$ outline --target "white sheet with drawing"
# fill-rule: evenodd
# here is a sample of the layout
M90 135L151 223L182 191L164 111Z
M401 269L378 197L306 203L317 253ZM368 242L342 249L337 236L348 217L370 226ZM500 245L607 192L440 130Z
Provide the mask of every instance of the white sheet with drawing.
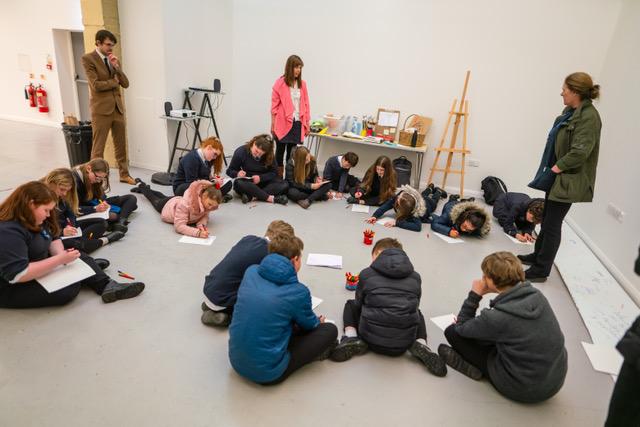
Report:
M56 267L53 271L46 275L35 280L48 292L51 293L83 280L96 274L94 270L82 260L77 259L68 264Z
M309 253L307 260L307 265L314 266L326 267L338 269L342 269L342 256L338 255L325 254L321 254Z
M210 236L206 239L188 236L182 236L179 240L178 242L181 243L192 244L199 245L210 246L216 238L216 236Z

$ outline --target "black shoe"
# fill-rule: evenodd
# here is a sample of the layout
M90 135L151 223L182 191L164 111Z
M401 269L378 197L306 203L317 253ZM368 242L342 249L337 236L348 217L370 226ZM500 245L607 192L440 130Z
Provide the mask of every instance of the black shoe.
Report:
M475 197L470 197L468 198L462 199L459 201L464 202L473 202L475 201Z
M119 231L114 231L103 237L106 237L109 243L111 243L119 240L123 238L125 235L123 232Z
M338 362L343 362L348 360L354 356L363 354L367 352L368 348L367 344L363 340L358 337L351 337L343 336L339 344L335 348L332 352L330 356L331 360Z
M532 254L522 255L517 255L517 257L521 262L523 264L528 265L532 265L535 263L536 257L535 253L530 253Z
M207 310L204 310L201 316L201 322L207 326L222 327L227 327L231 321L231 317L228 313L210 310L207 306Z
M444 377L447 373L446 363L436 354L429 349L429 347L415 340L409 350L409 351L413 356L417 358L425 365L429 372L438 377Z
M124 223L119 221L119 222L113 224L111 228L113 232L120 232L124 234L125 234L128 232L128 228Z
M94 258L94 260L97 266L103 271L109 267L110 263L107 259L99 258Z
M447 365L464 375L477 381L482 379L483 375L480 370L463 359L454 349L449 346L441 343L438 348L438 354Z
M232 195L227 193L227 194L223 196L223 200L222 201L223 203L227 203L231 201L233 198L233 196Z
M278 204L287 205L288 201L288 200L287 196L283 195L276 195L278 196L274 196L274 198L273 202Z
M138 178L135 178L136 185L130 189L130 192L135 193L141 194L142 192L142 188L148 185Z
M111 280L106 286L102 293L102 299L104 303L111 303L119 300L131 298L138 296L145 288L145 284L141 282L123 283L119 283Z
M525 279L533 283L541 283L546 282L548 275L545 275L537 271L533 270L533 267L531 267L525 271Z
M245 204L249 203L250 200L248 195L246 194L242 194L241 196L241 200L243 204Z
M299 201L296 203L304 209L308 209L311 204L311 203L308 199L304 199Z
M460 195L457 195L453 194L449 196L449 201L459 201L460 199Z
M436 187L435 191L439 191L441 194L440 198L442 199L446 199L448 197L448 193L443 189L438 187Z
M351 196L347 198L346 203L349 204L358 204L358 201L355 197Z
M332 344L314 359L312 360L315 361L321 361L325 360L329 358L331 354L337 346L339 341L335 340Z

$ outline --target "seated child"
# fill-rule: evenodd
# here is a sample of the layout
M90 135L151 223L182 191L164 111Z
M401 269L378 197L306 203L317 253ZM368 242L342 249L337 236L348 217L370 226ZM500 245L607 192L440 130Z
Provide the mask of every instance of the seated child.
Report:
M224 184L224 180L220 175L222 170L224 155L224 149L219 139L215 137L209 137L201 141L200 148L191 151L186 155L180 159L177 171L172 183L174 195L178 196L182 196L191 183L198 180L211 180L222 193L224 202L230 201L233 197L228 194L232 187L232 182L230 181Z
M323 172L323 178L328 181L331 181L331 190L337 192L336 197L341 198L343 193L347 193L356 188L359 182L357 178L349 174L349 170L358 164L358 155L352 152L348 152L343 155L333 156L326 161Z
M220 190L216 189L211 181L201 180L192 182L183 196L167 196L160 192L152 190L150 186L139 180L138 185L130 191L141 193L150 201L156 211L160 213L163 221L174 225L175 231L180 234L193 237L206 239L210 236L207 227L209 219L209 213L218 209L219 205L222 201L222 196Z
M201 306L203 311L201 319L202 323L209 326L228 326L231 320L239 286L247 268L252 265L260 263L268 254L268 242L279 236L294 237L294 230L292 226L281 220L275 220L269 224L264 237L249 235L244 237L234 245L224 258L215 266L205 278L204 291L205 299Z
M457 238L462 234L484 237L489 233L491 226L491 221L487 212L472 199L461 201L458 195L451 195L448 202L444 206L441 215L432 214L431 228L436 232L453 238Z
M420 218L424 215L425 211L424 198L414 189L407 185L403 185L399 193L387 201L375 211L371 217L364 221L373 224L389 210L393 209L396 215L396 219L387 220L385 227L397 227L417 232L421 231L422 225Z
M75 299L83 285L92 289L100 296L105 304L137 296L143 291L145 286L143 282L118 283L105 274L91 257L75 249L65 250L59 237L60 233L55 207L58 201L57 195L51 191L47 185L38 181L31 181L16 188L0 205L0 307L9 308L31 308L63 305ZM50 293L37 281L58 267L72 262L79 258L87 264L96 274Z
M288 193L288 197L299 204L302 208L307 209L314 201L327 200L327 194L331 187L330 181L326 181L319 177L315 158L311 155L306 147L302 146L298 146L293 152L286 166L286 180L289 186Z
M317 317L312 310L311 295L309 289L298 281L297 273L301 267L303 244L299 238L288 236L277 236L269 242L269 254L257 265L253 265L248 268L239 288L233 316L229 330L229 356L232 367L242 376L259 384L275 384L283 381L293 372L310 362L327 358L330 352L336 346L337 328L333 323L325 323L323 316Z
M440 344L438 353L450 367L475 380L486 376L499 393L512 400L528 403L541 402L555 395L563 385L567 370L567 353L564 346L564 337L551 307L542 293L527 282L521 264L515 256L508 252L496 252L484 258L481 265L483 278L475 281L457 317L457 321L445 330L445 337L451 346ZM484 309L476 316L481 299L486 293L499 293L497 297L492 300L488 309Z
M433 218L432 217L433 213L437 208L438 202L442 199L447 198L447 193L442 189L436 186L431 182L421 194L425 203L426 210L424 214L421 218L421 223L431 223Z
M73 174L69 168L57 168L48 174L42 180L58 197L56 210L62 237L77 236L79 227L76 216L79 214L77 193ZM99 218L82 221L81 228L81 236L61 240L65 249L74 248L90 254L99 248L124 237L124 233L117 231L106 233L107 227L107 221ZM104 261L96 260L99 264Z
M544 199L538 198L532 199L524 193L508 192L502 194L496 198L493 208L493 215L498 221L504 232L522 242L530 242L534 240L532 234L536 225L541 223L544 209Z
M99 158L95 158L84 164L76 166L72 170L76 184L76 188L80 214L84 215L97 212L109 211L109 217L108 221L110 230L125 233L128 231L129 216L133 211L137 209L137 200L134 195L114 196L106 197L106 193L110 191L109 176L109 165L106 160Z
M365 174L363 181L353 189L351 191L351 197L347 198L347 203L357 203L363 205L378 206L385 202L394 196L396 191L396 174L391 161L387 156L379 156L376 160L370 167Z
M345 331L340 343L331 354L331 359L338 362L349 360L352 356L365 353L368 348L377 353L392 356L403 355L407 350L424 364L431 373L438 376L446 376L446 366L437 354L433 353L426 345L427 333L424 317L419 309L421 294L421 279L398 240L384 237L373 246L371 266L360 273L355 298L347 301L344 307L343 318Z
M288 188L287 183L277 176L277 168L274 156L274 141L270 135L262 134L254 137L250 141L236 149L227 169L227 175L234 179L233 188L245 204L252 200L256 200L286 205L288 201L286 195Z

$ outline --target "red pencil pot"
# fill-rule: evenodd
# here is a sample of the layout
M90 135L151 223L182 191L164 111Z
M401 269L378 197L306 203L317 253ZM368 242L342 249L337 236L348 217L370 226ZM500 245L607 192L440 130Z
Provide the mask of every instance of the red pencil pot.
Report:
M373 241L373 237L372 237L365 235L364 234L363 243L366 245L372 245Z

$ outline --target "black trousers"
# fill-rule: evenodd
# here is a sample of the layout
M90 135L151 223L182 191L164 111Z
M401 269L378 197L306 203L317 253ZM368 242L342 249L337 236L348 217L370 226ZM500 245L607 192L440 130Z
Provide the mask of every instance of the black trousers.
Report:
M363 201L365 205L370 206L378 206L382 204L379 194L370 194L372 193L365 194L364 191L362 196L359 200ZM356 192L359 191L357 187L351 187L350 192L351 196L355 197Z
M487 365L489 356L492 352L495 352L495 345L483 343L477 340L463 337L458 334L455 329L455 325L451 325L445 329L445 337L453 349L462 356L463 359L480 370L486 378L490 378Z
M344 328L351 327L358 329L359 321L361 313L361 306L356 305L356 300L352 299L346 301L343 311L343 322ZM425 320L420 310L418 310L419 316L419 321L416 339L427 339L427 333ZM369 345L369 346L374 352L393 356L397 356L399 352L395 351L389 352L390 350Z
M110 205L118 206L121 209L117 216L116 220L125 219L129 217L131 213L137 209L137 200L135 196L131 194L128 195L107 197L106 202Z
M433 213L437 208L438 203L443 193L439 187L434 192L429 186L421 193L425 202L426 210L424 215L420 218L422 223L430 223L432 218Z
M183 196L185 191L187 190L191 183L184 183L182 184L181 184L175 189L174 194L176 196ZM229 181L220 188L220 190L223 196L225 196L232 188L232 181Z
M312 362L336 342L338 333L337 327L331 323L321 323L314 329L310 331L296 330L289 340L288 350L290 354L290 361L284 373L277 379L263 385L271 385L283 382L288 376L305 365Z
M290 199L295 202L306 199L312 202L320 200L324 200L325 195L327 194L330 189L330 183L326 183L315 190L297 189L299 188L289 187L287 194Z
M80 259L87 263L95 272L96 274L81 281L70 285L52 293L48 293L35 279L27 282L11 284L0 289L0 307L7 308L33 308L64 305L73 300L78 294L83 285L89 287L100 295L111 279L98 267L93 259L84 253L81 253Z
M612 395L605 427L617 427L640 426L640 405L637 400L640 398L640 372L637 367L632 364L625 361L622 366L613 391Z
M82 230L82 236L78 238L68 239L63 240L62 242L65 249L74 248L84 252L90 254L99 248L103 245L100 238L103 237L107 229L107 221L100 219L96 219L94 220L87 220L83 221L79 224Z
M546 276L550 274L561 240L562 223L571 206L571 203L566 203L549 200L547 194L541 227L541 231L536 240L534 253L536 258L534 263L528 270L537 275Z
M277 177L265 184L261 182L258 184L254 184L253 181L244 179L238 179L234 180L233 189L240 195L245 194L251 198L255 198L261 201L266 201L270 195L278 195L285 194L288 189L288 183Z
M360 181L354 176L349 174L347 177L344 190L343 192L345 193L349 193L353 190L357 188L360 183ZM335 191L339 191L339 181L331 181L331 190Z
M148 186L142 186L141 189L142 194L148 199L154 208L158 213L161 213L163 208L170 199L178 196L168 196L158 191L153 190Z
M300 121L294 121L290 130L281 140L276 140L276 161L278 166L282 166L289 161L292 152L294 147L301 143L301 137L302 127ZM286 160L285 157L285 149L286 151Z

